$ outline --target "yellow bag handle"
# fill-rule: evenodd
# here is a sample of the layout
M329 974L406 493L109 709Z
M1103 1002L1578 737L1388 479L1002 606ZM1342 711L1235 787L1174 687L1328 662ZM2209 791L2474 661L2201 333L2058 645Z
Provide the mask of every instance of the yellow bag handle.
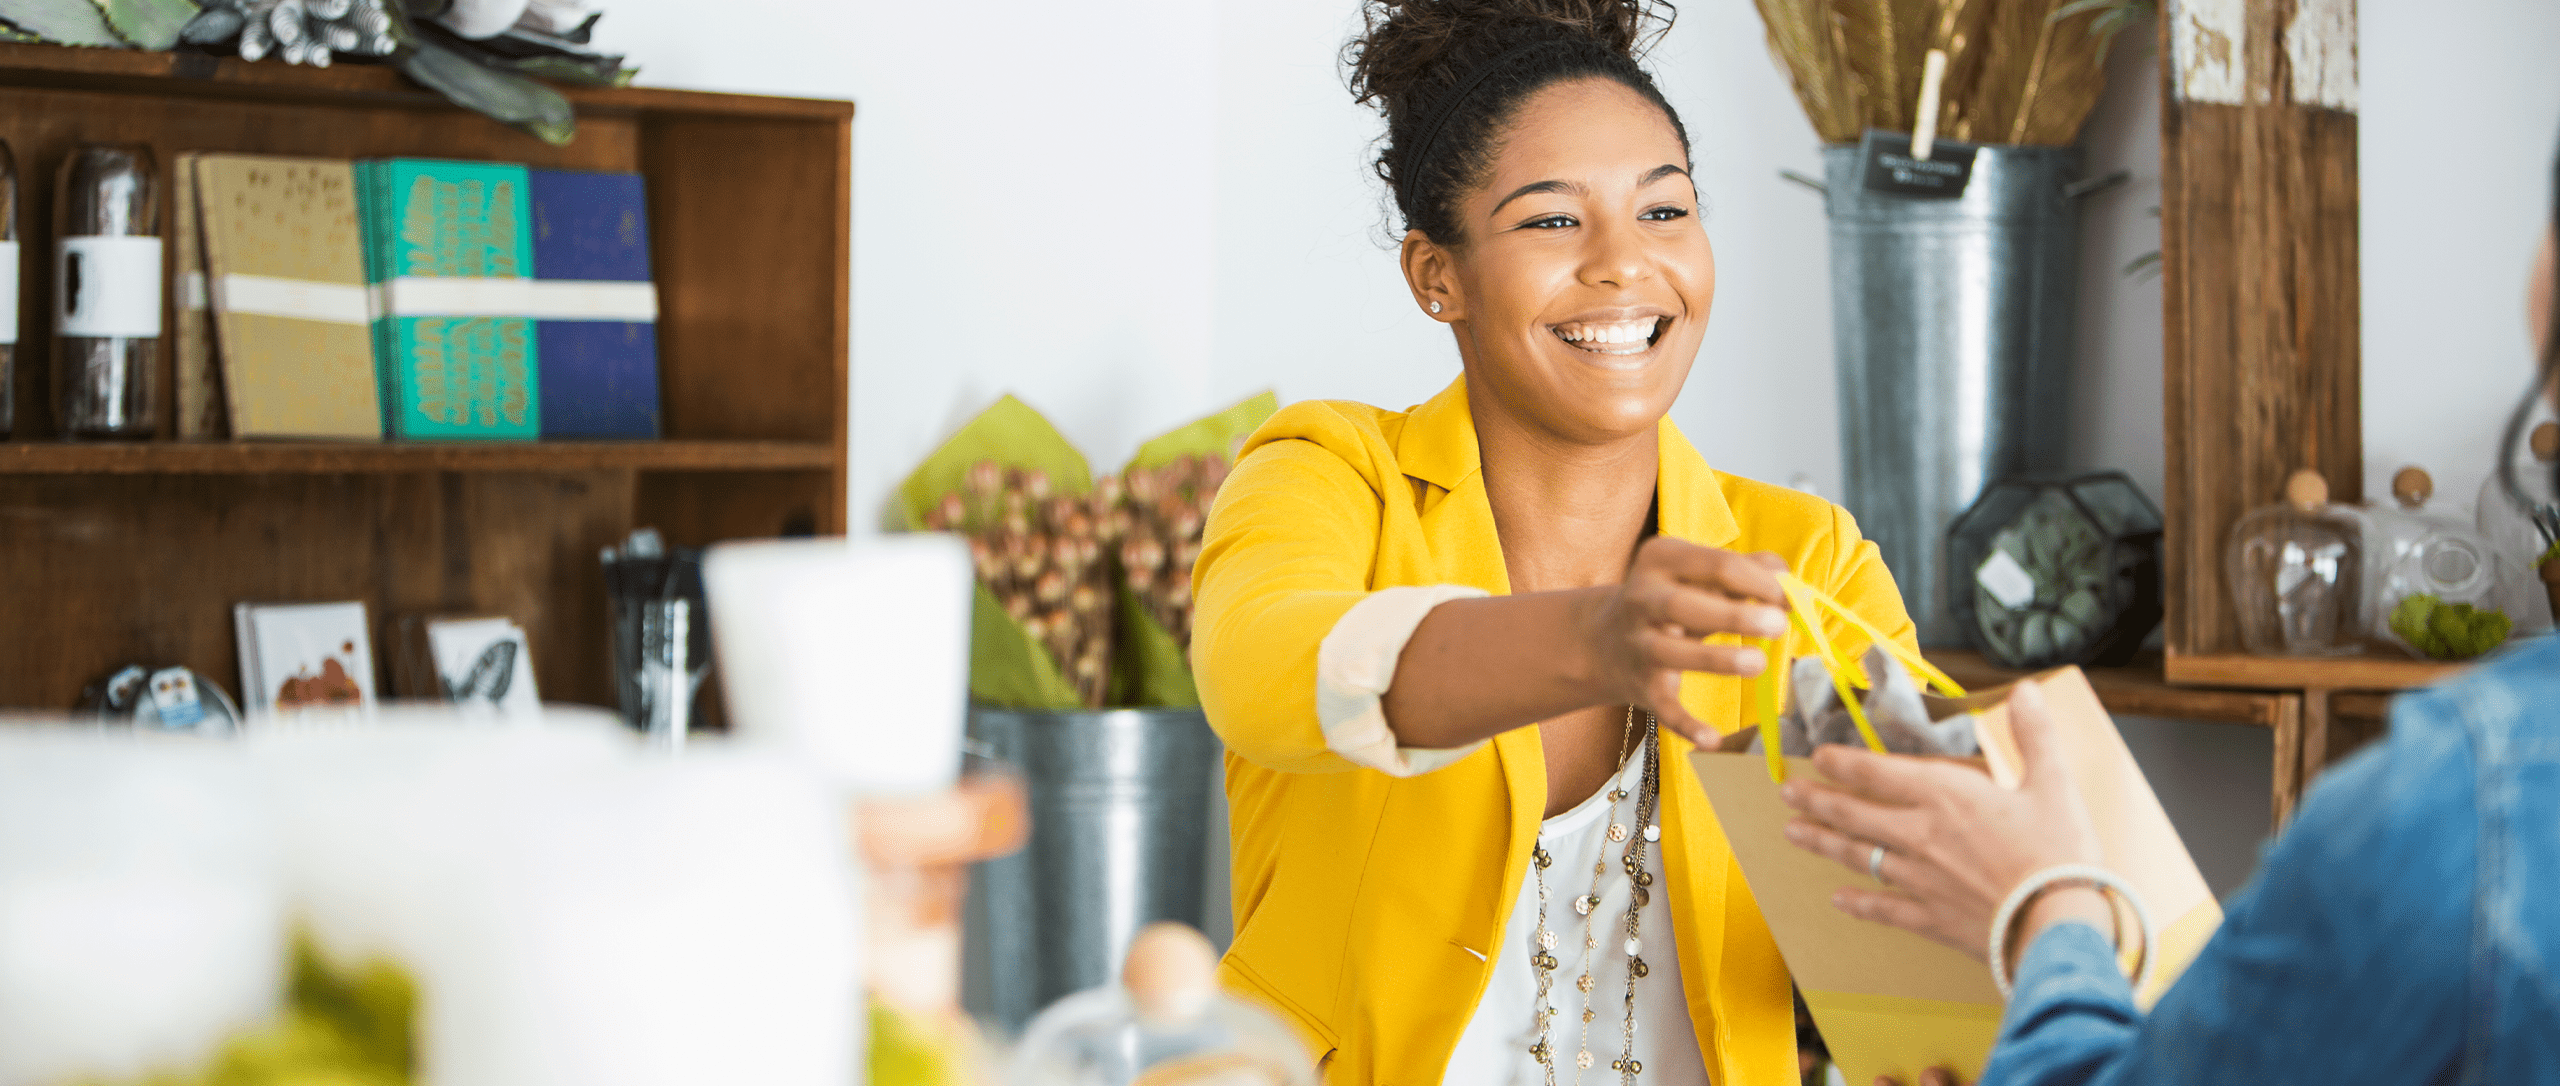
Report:
M1860 661L1847 653L1823 632L1820 612L1827 611L1860 632L1921 679L1949 697L1964 697L1964 688L1918 653L1892 638L1828 594L1791 573L1780 572L1775 576L1789 603L1791 626L1805 638L1827 673L1865 743L1879 754L1886 750L1853 691L1873 686ZM1784 782L1785 774L1778 719L1780 713L1779 674L1787 664L1784 636L1762 642L1768 664L1754 683L1758 727L1773 782Z

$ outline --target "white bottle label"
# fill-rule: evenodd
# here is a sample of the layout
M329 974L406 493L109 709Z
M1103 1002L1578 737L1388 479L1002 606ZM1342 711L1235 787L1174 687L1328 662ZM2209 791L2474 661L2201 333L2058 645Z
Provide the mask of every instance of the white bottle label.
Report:
M0 241L0 345L16 344L18 337L18 327L20 254L19 243L15 241Z
M88 236L59 239L56 262L57 334L74 338L158 337L161 333L162 295L162 241L158 237Z

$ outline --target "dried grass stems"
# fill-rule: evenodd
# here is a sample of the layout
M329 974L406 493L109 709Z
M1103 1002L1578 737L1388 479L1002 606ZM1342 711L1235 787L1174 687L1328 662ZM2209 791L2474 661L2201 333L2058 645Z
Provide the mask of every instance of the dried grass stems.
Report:
M1132 468L1123 476L1101 476L1086 496L1057 495L1048 473L983 461L970 467L963 492L946 495L926 516L927 529L960 533L968 539L978 577L1013 618L1045 648L1088 708L1100 708L1109 696L1116 636L1116 588L1124 586L1187 653L1192 609L1191 578L1210 504L1229 470L1228 457L1185 456L1158 468Z
M1823 141L1852 143L1868 128L1907 132L1915 128L1924 58L1932 48L1948 53L1937 128L1940 138L2000 144L2061 145L2072 143L2105 86L2105 57L2116 33L2153 8L2155 0L1754 0L1768 30L1771 51L1789 74L1799 100Z

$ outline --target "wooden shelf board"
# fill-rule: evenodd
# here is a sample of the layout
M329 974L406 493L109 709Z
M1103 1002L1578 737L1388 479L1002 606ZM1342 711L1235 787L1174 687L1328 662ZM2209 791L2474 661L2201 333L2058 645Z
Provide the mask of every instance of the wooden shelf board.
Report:
M0 84L122 92L167 93L169 80L185 81L196 96L247 100L340 101L411 104L421 108L460 109L387 66L347 62L320 69L269 60L253 62L207 54L75 47L46 44L0 43ZM581 115L604 113L708 114L788 120L839 121L853 116L853 103L842 101L640 88L588 88L553 85Z
M659 471L828 471L838 466L831 447L819 442L674 440L668 441L580 442L320 444L209 442L62 443L33 441L0 443L0 475L127 474L204 475L253 474L368 474L414 472L546 472L625 469Z
M2171 653L2165 661L2166 681L2177 686L2214 686L2277 690L2403 690L2434 684L2462 670L2466 665L2423 661L2380 655L2336 657L2271 657L2242 654L2208 654L2190 655Z
M2160 657L2147 656L2126 667L2100 667L2083 669L2103 705L2114 714L2268 727L2278 724L2284 695L2264 691L2204 689L2169 685L2164 679ZM1996 686L2025 677L2028 673L1995 668L1977 652L1932 649L1926 657L1968 689Z

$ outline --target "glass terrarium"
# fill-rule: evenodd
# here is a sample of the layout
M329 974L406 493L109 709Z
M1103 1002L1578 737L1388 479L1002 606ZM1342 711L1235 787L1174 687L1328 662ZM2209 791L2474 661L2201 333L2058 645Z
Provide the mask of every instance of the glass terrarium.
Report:
M1948 529L1949 607L1958 624L1989 661L2004 668L2027 670L2070 664L2118 665L2130 660L2162 616L2160 577L2161 516L2127 475L2110 471L2063 478L2021 478L1993 483Z
M1216 953L1198 933L1177 923L1156 923L1134 937L1118 982L1063 998L1031 1021L1016 1053L1008 1086L1316 1086L1314 1067L1296 1037L1271 1013L1219 991L1215 977Z
M2531 509L2520 505L2494 471L2481 485L2475 509L2475 527L2500 555L2530 572L2538 567L2550 544ZM2517 458L2515 476L2526 500L2547 507L2560 507L2560 493L2553 488L2553 462L2560 459L2560 423L2542 422L2530 432L2530 458Z
M2246 513L2232 528L2226 548L2228 577L2246 650L2259 655L2336 656L2361 652L2363 625L2358 602L2364 571L2363 540L2368 526L2361 510L2329 503L2327 482L2316 472L2303 469L2288 479L2284 501Z
M2392 488L2398 507L2367 510L2362 618L2366 633L2376 641L2426 659L2467 660L2497 647L2513 632L2523 604L2532 600L2524 573L2472 527L2427 513L2423 507L2434 491L2427 472L2412 466L2396 474Z

